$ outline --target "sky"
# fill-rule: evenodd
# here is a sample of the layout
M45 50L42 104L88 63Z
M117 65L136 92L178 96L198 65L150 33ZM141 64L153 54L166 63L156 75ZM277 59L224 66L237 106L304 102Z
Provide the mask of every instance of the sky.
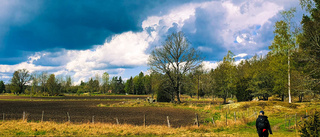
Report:
M168 35L174 32L183 31L192 47L200 51L205 59L203 63L206 69L215 68L230 49L235 55L236 62L256 55L266 55L274 37L274 23L282 19L280 12L297 6L296 17L292 20L299 25L302 14L299 4L299 0L89 0L0 0L0 80L9 83L15 70L26 68L31 73L47 72L59 76L71 76L74 84L79 84L81 80L86 82L91 77L107 72L111 76L120 76L125 80L142 72L147 73L149 68L147 63L150 52L156 47L160 47Z

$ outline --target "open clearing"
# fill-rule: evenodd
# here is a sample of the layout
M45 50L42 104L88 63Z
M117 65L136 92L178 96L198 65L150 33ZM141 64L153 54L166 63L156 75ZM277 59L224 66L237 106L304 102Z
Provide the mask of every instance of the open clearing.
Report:
M144 117L144 113L146 116L146 125L166 125L166 116L170 116L170 122L173 127L185 126L192 125L194 120L195 114L194 112L190 110L173 108L167 107L98 107L99 104L108 104L117 103L121 101L9 101L1 100L0 105L1 117L4 112L5 114L5 120L22 119L23 113L25 110L28 121L41 121L42 111L44 111L44 121L67 122L67 112L69 113L71 118L71 122L76 123L86 123L92 121L92 116L94 116L94 121L104 123L111 123L115 124L116 122L115 118L118 118L120 124L124 124L143 125Z

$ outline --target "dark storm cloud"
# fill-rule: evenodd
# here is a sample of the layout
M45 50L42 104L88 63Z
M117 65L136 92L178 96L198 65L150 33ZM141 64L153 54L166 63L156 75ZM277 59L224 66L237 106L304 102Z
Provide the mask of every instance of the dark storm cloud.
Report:
M185 24L182 29L188 39L191 43L194 48L198 48L202 53L202 54L205 58L205 60L219 60L226 54L227 50L225 49L221 35L219 34L222 26L224 23L223 24L225 13L221 10L219 13L219 9L213 9L211 10L199 8L196 11L195 17L192 18L185 22Z
M149 15L165 14L169 9L180 4L189 2L191 0L178 1L164 0L160 1L140 0L78 0L74 1L68 0L48 0L44 1L32 0L25 1L21 0L15 0L11 1L3 0L0 2L6 4L4 9L0 11L0 45L0 64L15 64L25 60L25 56L28 52L41 51L46 51L57 48L70 49L87 49L99 44L103 44L106 39L112 35L121 33L127 31L142 31L141 23Z

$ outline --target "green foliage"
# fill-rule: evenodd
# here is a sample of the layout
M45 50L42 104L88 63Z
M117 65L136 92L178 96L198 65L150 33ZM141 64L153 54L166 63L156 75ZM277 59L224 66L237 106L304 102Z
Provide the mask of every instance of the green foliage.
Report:
M31 79L31 75L30 75L28 70L24 69L20 69L16 71L15 71L11 80L11 83L13 87L12 89L14 93L18 93L19 94L23 93L26 87L26 83L27 84L29 83Z
M5 93L6 89L5 85L3 81L0 81L0 93Z
M320 135L320 113L319 111L315 111L312 115L310 115L307 119L303 121L302 125L299 127L302 128L298 131L301 133L301 137L319 137Z
M138 93L139 95L141 94L145 94L144 78L144 76L143 72L140 72L138 76L135 77L134 84L134 89L137 95Z
M233 59L234 54L230 51L228 51L228 53L224 58L222 63L219 63L218 67L214 70L213 79L215 80L215 84L214 91L215 89L215 94L224 99L224 103L226 103L226 100L229 95L234 94L235 88L235 84L236 78L235 80L236 68L234 62L234 57Z
M48 81L47 79L47 84L48 92L50 96L57 95L57 93L58 85L54 74L51 74L49 77Z
M169 85L168 81L162 81L159 87L158 86L157 95L157 101L160 102L173 102L174 95L171 94L173 93L172 90L175 90Z
M113 77L110 84L111 84L111 88L113 93L120 94L124 94L125 92L124 87L125 89L125 86L123 82L121 77L118 78L116 75L115 77Z
M134 94L134 88L133 79L131 76L130 79L127 80L125 84L125 89L124 89L126 93L130 94Z

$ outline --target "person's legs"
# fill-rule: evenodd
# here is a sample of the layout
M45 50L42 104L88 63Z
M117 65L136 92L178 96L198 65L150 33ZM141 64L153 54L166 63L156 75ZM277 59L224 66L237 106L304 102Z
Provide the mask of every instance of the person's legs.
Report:
M258 130L258 133L259 137L264 137L262 131L260 130Z
M263 135L263 137L268 137L269 135L268 131L266 131L262 133Z

